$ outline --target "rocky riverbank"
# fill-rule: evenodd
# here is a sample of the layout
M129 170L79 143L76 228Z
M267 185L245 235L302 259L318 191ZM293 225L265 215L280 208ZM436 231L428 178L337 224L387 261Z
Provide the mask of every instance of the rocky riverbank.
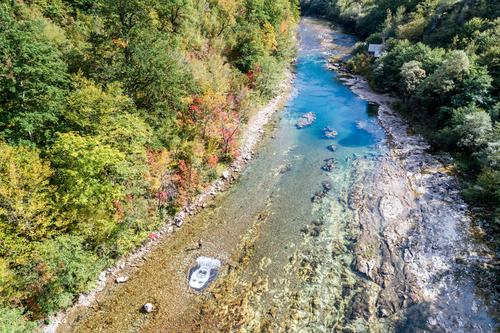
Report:
M480 274L498 264L495 254L475 236L481 232L475 227L468 207L460 196L460 185L454 173L453 159L446 155L434 155L428 152L430 147L423 137L411 134L411 128L391 107L394 101L392 96L374 93L362 77L339 71L338 77L363 99L379 104L378 119L388 134L390 155L380 159L374 172L363 175L357 183L364 185L355 187L349 195L349 206L355 213L355 219L359 225L359 232L353 248L354 257L353 268L378 288L372 307L364 315L368 318L396 318L405 317L414 324L411 329L404 321L395 324L399 331L468 332L493 332L495 324L489 317L497 307L497 295L492 294L493 288L481 289L487 275ZM413 326L418 317L419 327ZM338 71L342 66L334 66ZM361 304L352 304L357 308Z
M235 180L255 154L254 150L265 133L264 128L275 112L284 106L291 94L294 75L291 71L287 71L286 76L279 88L276 97L258 111L255 115L251 117L246 127L242 138L238 156L227 170L223 172L221 177L208 186L205 190L194 198L192 202L172 218L166 221L162 228L156 232L154 236L144 241L143 245L134 252L120 259L111 267L100 273L96 287L92 291L80 295L72 307L53 316L49 320L50 324L43 326L43 331L49 333L56 332L61 325L66 322L67 318L74 316L81 307L88 307L94 305L97 298L107 287L116 283L126 282L123 272L140 268L146 259L146 255L162 244L183 225L186 218L195 214L208 206L208 202L214 199L218 194L227 190Z

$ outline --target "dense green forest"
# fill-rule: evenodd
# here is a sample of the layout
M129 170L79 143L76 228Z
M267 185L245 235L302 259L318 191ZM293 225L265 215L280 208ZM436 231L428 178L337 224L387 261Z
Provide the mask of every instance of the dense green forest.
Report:
M91 288L99 272L119 256L137 246L168 217L190 200L204 185L218 177L227 164L238 154L238 138L251 112L272 96L295 52L295 27L299 16L298 0L24 0L11 0L0 3L0 332L22 332L32 330L35 321L71 304L76 294Z
M398 94L402 101L397 107L412 120L431 141L436 148L452 152L456 158L465 184L464 196L482 209L496 238L498 238L500 225L500 100L500 2L493 0L367 0L357 1L335 0L303 0L301 4L304 13L324 15L365 39L365 43L359 43L354 56L347 64L350 69L367 77L375 89ZM378 60L367 55L368 43L383 43L386 51Z

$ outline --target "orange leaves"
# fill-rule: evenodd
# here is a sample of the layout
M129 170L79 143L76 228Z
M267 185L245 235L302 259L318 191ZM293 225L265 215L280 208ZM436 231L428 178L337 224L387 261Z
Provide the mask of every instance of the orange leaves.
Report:
M281 34L285 34L289 29L289 24L288 20L283 20L280 25L279 30Z
M115 211L115 217L118 222L121 222L125 215L124 209L122 203L118 200L114 199L113 202L112 201Z
M117 46L121 48L127 48L128 46L128 41L125 40L121 38L116 38L112 40L112 43Z
M207 160L208 165L212 167L213 168L215 168L217 165L219 161L219 160L218 156L214 155L210 156Z
M184 160L180 160L178 163L178 171L174 176L174 180L177 186L178 192L177 202L181 205L185 205L189 203L192 197L195 193L197 189L199 182L199 178L198 173L196 169L193 164Z
M166 150L160 150L156 151L152 150L147 150L147 158L149 167L149 171L147 177L147 181L149 182L152 193L158 194L162 186L162 182L163 182L171 163L170 153Z

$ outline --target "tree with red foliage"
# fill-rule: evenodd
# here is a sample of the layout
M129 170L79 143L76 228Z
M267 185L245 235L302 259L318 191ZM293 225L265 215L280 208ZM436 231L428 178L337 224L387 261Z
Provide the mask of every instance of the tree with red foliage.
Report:
M235 112L228 113L224 112L220 114L220 132L222 141L221 146L222 155L228 158L234 158L237 154L237 144L236 140L240 125L239 115Z
M178 162L178 170L175 176L175 179L179 193L177 200L180 205L184 205L189 204L198 184L198 174L195 167L193 166L192 162L183 159Z

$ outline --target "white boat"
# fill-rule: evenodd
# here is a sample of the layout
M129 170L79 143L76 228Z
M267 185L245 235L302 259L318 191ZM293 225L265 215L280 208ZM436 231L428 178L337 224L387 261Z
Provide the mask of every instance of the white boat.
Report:
M197 291L201 291L205 289L209 284L209 283L215 279L221 266L220 260L212 258L202 256L197 258L197 265L190 269L188 278L189 282L189 286L193 289Z

